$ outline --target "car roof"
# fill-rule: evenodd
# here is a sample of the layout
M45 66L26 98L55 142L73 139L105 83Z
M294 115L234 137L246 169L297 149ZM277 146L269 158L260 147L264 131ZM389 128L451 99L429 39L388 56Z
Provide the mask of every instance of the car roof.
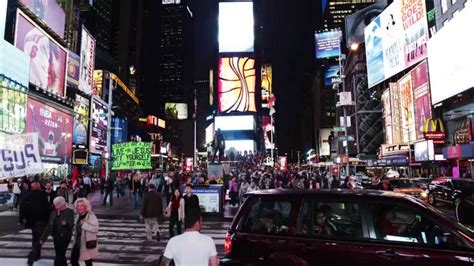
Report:
M261 190L253 191L246 194L258 196L289 196L291 197L305 195L315 195L333 197L370 197L368 198L386 197L396 199L405 199L419 203L416 199L410 197L404 194L388 191L374 190L366 189L360 190L338 189L323 189L319 190L309 189L272 189L268 190Z
M461 178L447 177L438 177L440 178L433 179L432 182L437 182L435 183L441 182L448 181L448 180L460 182L474 182L474 179Z

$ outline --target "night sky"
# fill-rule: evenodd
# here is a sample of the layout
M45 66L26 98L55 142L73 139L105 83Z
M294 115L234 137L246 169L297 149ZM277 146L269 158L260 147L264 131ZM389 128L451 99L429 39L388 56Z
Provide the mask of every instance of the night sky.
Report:
M259 51L264 60L273 65L274 91L277 98L276 117L277 143L280 154L287 153L291 161L291 150L293 149L295 158L297 149L303 152L307 151L311 146L312 141L310 108L309 103L311 86L314 76L314 69L316 62L314 58L314 32L320 20L321 2L312 0L291 1L287 0L255 0L255 5L260 8L257 12L256 22L263 27L258 29L256 34L261 34L262 43ZM218 0L194 0L192 4L195 22L194 31L194 80L208 79L208 70L216 65L218 53L217 32Z

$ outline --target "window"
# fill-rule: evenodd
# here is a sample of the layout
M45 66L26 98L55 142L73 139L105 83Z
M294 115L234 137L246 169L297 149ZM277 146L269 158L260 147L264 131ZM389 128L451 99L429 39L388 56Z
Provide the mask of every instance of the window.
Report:
M441 8L442 14L446 13L446 12L448 8L448 4L447 0L440 0L441 2Z
M243 225L243 232L274 235L285 235L289 234L289 227L290 213L292 205L290 201L286 200L258 199L260 200L255 201L247 216Z
M306 200L303 204L296 228L297 235L313 237L350 238L363 238L363 233L360 215L359 205L355 203L339 202L319 200Z
M407 243L413 243L417 245L423 245L434 246L438 248L460 247L463 244L451 233L446 231L426 217L417 213L412 209L402 206L390 204L371 204L370 209L373 219L376 239L385 241Z

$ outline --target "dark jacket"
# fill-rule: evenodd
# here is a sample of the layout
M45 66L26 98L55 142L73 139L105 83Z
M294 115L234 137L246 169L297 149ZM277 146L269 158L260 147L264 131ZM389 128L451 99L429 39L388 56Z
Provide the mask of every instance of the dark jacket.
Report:
M115 182L114 181L112 178L108 178L110 179L104 180L104 189L109 192L113 191L114 189Z
M195 210L200 211L199 200L199 198L194 194L192 194L190 198L186 195L183 197L185 205L185 217L187 212L188 214L191 210Z
M161 216L162 212L162 199L161 194L153 190L154 191L148 191L144 194L141 206L140 215L141 215L145 218L158 218Z
M71 238L72 236L74 225L74 212L71 208L67 208L58 214L56 210L52 211L50 215L48 225L46 229L41 238L43 242L47 239L50 234L55 238L60 237L67 238Z
M52 189L50 193L49 193L45 191L46 194L48 198L49 202L49 203L51 207L50 211L51 211L55 208L54 207L53 201L55 197L56 199L57 193L57 192L53 190ZM48 214L49 216L49 213Z
M37 190L33 190L26 194L23 200L21 208L23 212L26 222L25 227L33 227L36 223L40 222L46 224L48 220L51 209L50 205L48 201L47 194L43 191Z

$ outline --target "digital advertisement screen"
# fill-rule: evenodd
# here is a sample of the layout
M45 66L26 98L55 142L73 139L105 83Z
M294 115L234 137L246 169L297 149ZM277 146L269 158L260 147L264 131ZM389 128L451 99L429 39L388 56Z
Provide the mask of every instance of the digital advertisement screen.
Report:
M466 5L463 9L431 38L428 43L429 55L428 63L430 76L431 96L432 104L437 104L470 88L474 87L474 81L473 76L474 70L472 46L474 42L474 34L463 34L463 33L472 31L472 25L474 25L474 5Z
M262 102L268 102L270 96L273 91L272 90L273 81L272 72L272 66L268 64L263 64L261 67L261 92Z
M400 103L401 119L402 139L403 143L409 143L416 140L415 116L414 112L413 97L413 86L412 79L410 73L398 81L398 85L400 93Z
M122 143L127 141L127 120L117 117L113 117L112 120L112 128L113 126L112 133L112 143Z
M92 153L96 153L100 154L106 151L107 145L107 126L108 128L107 122L108 108L107 104L94 96L91 100L91 125L90 142L90 146L89 151Z
M271 141L272 139L272 135L274 130L274 126L272 125L271 120L272 118L269 116L262 116L261 120L262 126L263 136L264 134L265 149L273 149L274 147L274 143L273 145Z
M255 128L255 121L253 116L251 115L245 115L241 116L216 116L215 119L215 130L220 129L221 131L238 130L254 130Z
M325 32L315 33L316 51L316 58L320 59L321 58L338 57L341 52L341 47L342 33L339 29L334 31L329 31Z
M7 9L8 1L0 1L0 41L4 39L5 29L6 17L6 13Z
M219 2L218 33L219 51L220 53L235 52L254 52L254 27L253 4L252 2Z
M221 188L219 187L207 186L199 187L201 186L196 186L194 187L193 188L193 194L197 195L198 198L201 211L208 213L216 213L220 212L221 200Z
M256 79L255 60L247 57L225 57L219 59L218 78L218 91L219 109L221 113L228 113L236 111L239 112L256 112L256 102L255 95Z
M415 114L416 134L417 140L424 139L424 127L426 120L432 117L429 84L428 79L428 65L426 61L423 61L411 71L412 78L413 88Z
M385 144L394 144L393 135L393 130L392 111L391 100L390 89L388 88L383 92L382 97L383 109L383 113L385 132Z
M64 38L65 24L66 17L64 11L61 7L56 0L19 0L24 5L49 27L62 38Z
M15 134L21 134L25 132L26 126L26 118L27 98L27 94L25 93L14 90L8 86L9 83L0 76L0 132Z
M338 78L339 76L339 74L340 68L338 64L331 64L333 65L329 65L325 70L324 75L324 85L327 87L331 87L333 84L333 79Z
M76 54L68 50L67 76L67 84L70 85L75 86L79 86L79 82L80 62L80 57Z
M368 70L368 79L369 87L372 87L411 66L419 62L427 57L427 44L429 36L426 13L425 0L403 1L399 0L395 0L377 17L364 30L366 49L366 55Z
M239 151L243 153L245 151L249 152L250 151L255 151L256 145L255 141L253 140L226 140L226 144L225 149L227 151L232 148L233 148L237 151Z
M103 75L103 71L101 70L95 70L93 74L93 95L101 97L102 93L103 83L104 80Z
M42 88L50 90L60 96L64 96L66 81L67 50L63 48L28 18L25 14L18 10L17 17L17 21L15 33L15 46L30 56L30 82Z
M81 41L80 69L79 74L79 89L89 95L92 93L94 76L95 58L95 40L89 32L83 26L82 30Z
M44 104L31 98L28 98L27 118L26 127L26 132L31 133L38 132L39 136L38 139L39 143L40 155L43 162L63 164L65 157L68 164L71 160L72 154L72 143L73 121L73 117L57 109Z
M188 105L185 103L165 103L165 114L168 119L183 120L188 118Z
M211 123L205 130L205 140L206 144L211 143L213 141L214 137L214 123Z
M17 48L6 41L0 39L0 74L18 83L25 88L25 89L29 87L30 74L30 57L22 51Z
M73 143L76 144L87 144L87 135L89 127L89 121L90 113L89 115L90 105L90 100L78 94L76 94L75 102L74 107L75 116L74 120Z
M429 141L425 141L419 142L414 144L414 149L415 161L419 162L428 161L434 161L435 159L434 148L434 144L432 140L427 140Z

